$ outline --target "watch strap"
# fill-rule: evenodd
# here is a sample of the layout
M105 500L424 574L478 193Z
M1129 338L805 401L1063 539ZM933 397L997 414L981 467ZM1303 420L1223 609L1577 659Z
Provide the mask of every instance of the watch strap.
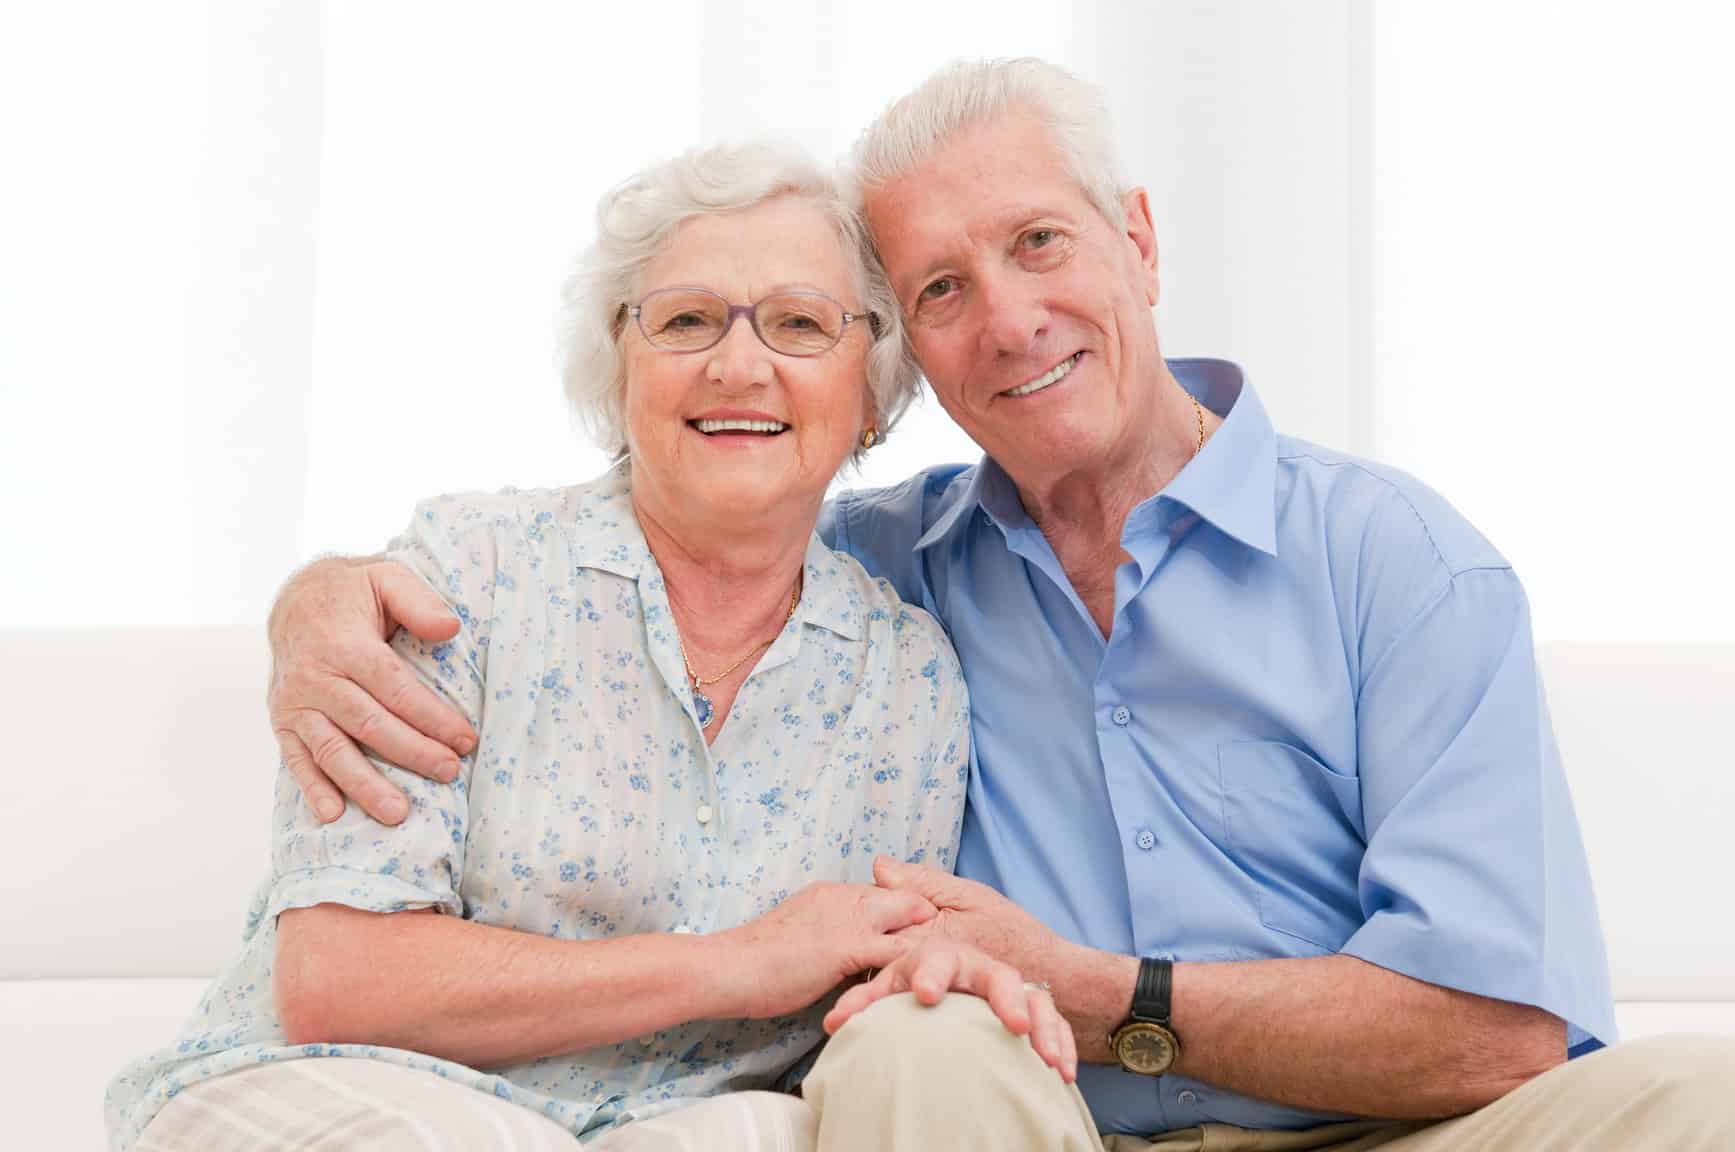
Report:
M1168 1028L1170 1024L1172 976L1173 965L1170 960L1161 958L1141 957L1131 1008L1131 1017L1136 1020L1149 1021Z

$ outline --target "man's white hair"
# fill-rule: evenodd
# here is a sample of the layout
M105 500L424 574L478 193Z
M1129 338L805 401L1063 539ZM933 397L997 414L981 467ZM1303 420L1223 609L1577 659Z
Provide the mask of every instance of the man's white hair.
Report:
M605 194L597 206L597 234L566 286L562 349L563 387L581 422L603 450L615 456L625 452L625 362L620 350L630 305L637 302L642 272L683 222L697 216L738 212L786 195L808 199L822 208L833 222L850 265L856 301L843 301L847 310L869 312L875 320L862 322L873 338L867 357L867 383L876 409L874 417L881 436L893 426L915 396L921 378L905 351L900 312L857 214L843 199L838 181L797 147L767 141L694 150L640 171Z
M947 65L889 107L862 133L853 150L848 191L858 210L867 194L922 163L955 134L1018 110L1033 111L1043 123L1070 174L1105 219L1118 229L1125 220L1120 198L1125 189L1107 108L1099 90L1065 70L1038 58L963 60Z

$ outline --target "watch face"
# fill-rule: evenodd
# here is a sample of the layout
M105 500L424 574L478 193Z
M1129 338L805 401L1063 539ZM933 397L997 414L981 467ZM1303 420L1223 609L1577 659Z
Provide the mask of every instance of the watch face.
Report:
M1145 1075L1161 1075L1174 1063L1177 1047L1172 1033L1158 1025L1146 1022L1132 1022L1121 1028L1114 1038L1117 1059L1126 1070Z

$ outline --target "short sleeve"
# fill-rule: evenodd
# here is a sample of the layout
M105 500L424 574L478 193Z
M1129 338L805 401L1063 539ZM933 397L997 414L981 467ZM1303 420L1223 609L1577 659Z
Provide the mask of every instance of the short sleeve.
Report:
M396 827L378 824L352 803L334 823L321 825L281 766L276 787L273 846L273 881L265 915L272 917L287 909L331 902L380 913L433 907L460 916L469 784L475 754L461 759L459 776L452 784L437 783L368 754L370 762L409 797L410 812ZM462 497L444 497L419 504L407 529L390 544L387 556L411 569L432 587L461 621L460 632L450 641L428 645L400 629L392 645L420 679L461 712L483 738L482 691L498 557L499 521L495 514Z
M871 576L889 581L903 601L935 611L918 544L935 521L944 514L949 488L964 468L957 464L927 469L894 486L845 492L825 505L816 528L824 544L854 557Z
M1569 1045L1616 1039L1603 942L1586 859L1547 712L1534 654L1528 606L1515 574L1507 567L1479 567L1457 572L1404 626L1363 671L1357 710L1358 756L1367 847L1357 883L1365 921L1342 949L1348 954L1437 985L1542 1008L1569 1022Z
M967 686L955 651L936 621L926 614L906 611L907 616L922 623L920 628L906 626L903 632L916 649L914 665L928 685L925 722L915 728L926 740L919 787L913 800L914 824L907 860L952 870L956 865L971 759L970 722Z
M853 556L871 576L889 581L904 602L924 604L917 557L914 548L923 528L920 477L896 487L845 493L828 503L821 516L817 531L828 546Z

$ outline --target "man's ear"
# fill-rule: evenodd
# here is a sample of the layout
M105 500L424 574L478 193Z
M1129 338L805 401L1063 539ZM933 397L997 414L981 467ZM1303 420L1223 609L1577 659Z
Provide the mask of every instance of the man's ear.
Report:
M1146 296L1147 304L1154 307L1158 303L1159 290L1157 245L1146 190L1141 187L1134 187L1122 195L1125 233L1137 254L1140 271L1140 284Z

